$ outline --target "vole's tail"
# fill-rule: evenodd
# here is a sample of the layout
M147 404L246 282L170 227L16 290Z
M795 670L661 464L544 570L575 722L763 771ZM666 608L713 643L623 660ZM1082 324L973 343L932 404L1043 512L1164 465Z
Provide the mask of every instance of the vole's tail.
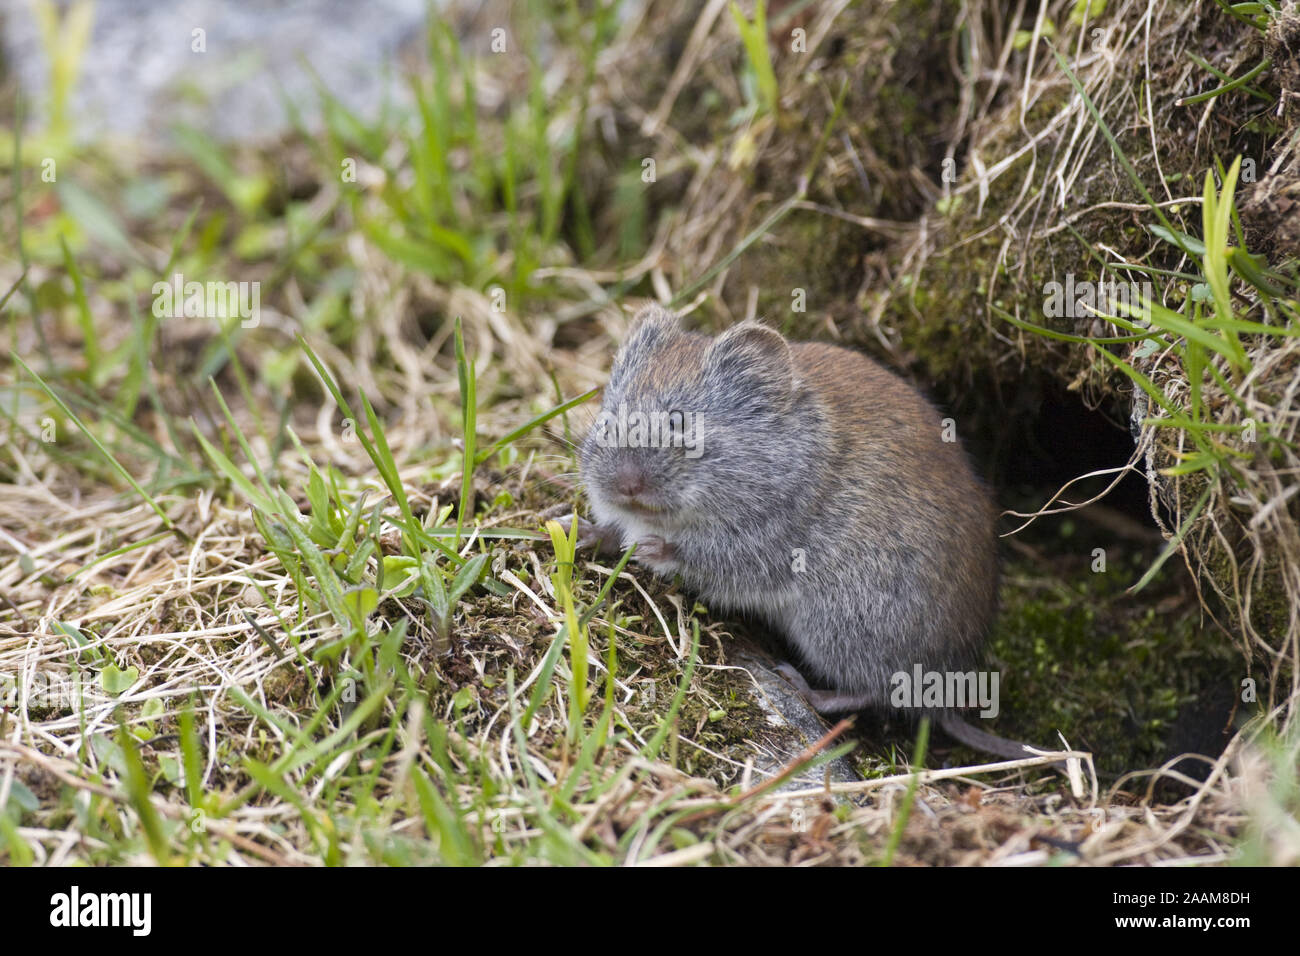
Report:
M996 756L1013 760L1039 756L1030 750L1027 744L1003 738L975 727L963 720L956 712L950 710L936 711L933 716L940 727L951 737L963 744L980 751ZM1065 761L1060 761L1051 765L1059 769L1065 769Z

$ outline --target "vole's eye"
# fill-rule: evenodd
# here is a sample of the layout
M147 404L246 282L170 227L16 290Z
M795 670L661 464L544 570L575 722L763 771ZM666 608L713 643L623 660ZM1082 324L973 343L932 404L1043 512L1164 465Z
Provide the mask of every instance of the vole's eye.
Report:
M678 409L674 409L668 413L667 420L667 427L666 432L669 438L678 441L686 434L686 418L685 413Z
M700 412L677 410L670 414L670 423L667 434L667 443L687 458L694 459L703 455L703 424Z

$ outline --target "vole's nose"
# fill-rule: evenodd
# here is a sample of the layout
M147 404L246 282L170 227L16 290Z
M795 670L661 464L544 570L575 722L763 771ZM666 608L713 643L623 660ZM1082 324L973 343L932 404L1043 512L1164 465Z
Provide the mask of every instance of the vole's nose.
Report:
M646 490L647 480L645 471L637 462L627 461L619 464L614 475L613 484L616 491L622 495L631 498L635 498Z

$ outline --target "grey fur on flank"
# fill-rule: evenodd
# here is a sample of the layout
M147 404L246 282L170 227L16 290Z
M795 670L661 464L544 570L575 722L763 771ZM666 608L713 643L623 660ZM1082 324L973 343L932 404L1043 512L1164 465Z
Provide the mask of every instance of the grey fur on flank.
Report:
M799 671L785 671L822 712L889 708L891 674L973 670L996 611L998 575L993 502L956 441L945 441L941 414L900 378L858 352L822 343L788 343L775 329L744 321L714 338L684 330L674 314L652 305L639 313L614 363L599 415L581 447L581 473L593 520L583 535L609 548L637 543L636 559L663 576L680 575L685 586L714 608L753 615L783 633L799 658ZM973 747L1007 757L1030 756L1023 746L969 726L949 709L933 713L946 732ZM639 414L673 426L650 448L653 433L618 430Z

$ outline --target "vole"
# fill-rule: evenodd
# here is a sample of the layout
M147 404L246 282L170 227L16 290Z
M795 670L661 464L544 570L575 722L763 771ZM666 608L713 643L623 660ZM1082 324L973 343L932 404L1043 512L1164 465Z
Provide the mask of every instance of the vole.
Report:
M829 344L789 342L776 330L751 320L736 324L715 338L685 330L673 312L651 305L638 313L613 365L600 412L580 448L580 472L593 520L582 529L585 541L613 551L636 543L635 559L662 576L677 576L712 608L753 615L785 635L801 666L781 669L820 713L881 709L900 704L900 675L972 673L997 609L998 568L993 501L938 411L904 380L858 352ZM960 718L949 700L926 699L912 714L930 713L950 736L976 749L1012 759L1033 755L1022 745L977 729ZM908 689L901 697L909 707L923 702Z

